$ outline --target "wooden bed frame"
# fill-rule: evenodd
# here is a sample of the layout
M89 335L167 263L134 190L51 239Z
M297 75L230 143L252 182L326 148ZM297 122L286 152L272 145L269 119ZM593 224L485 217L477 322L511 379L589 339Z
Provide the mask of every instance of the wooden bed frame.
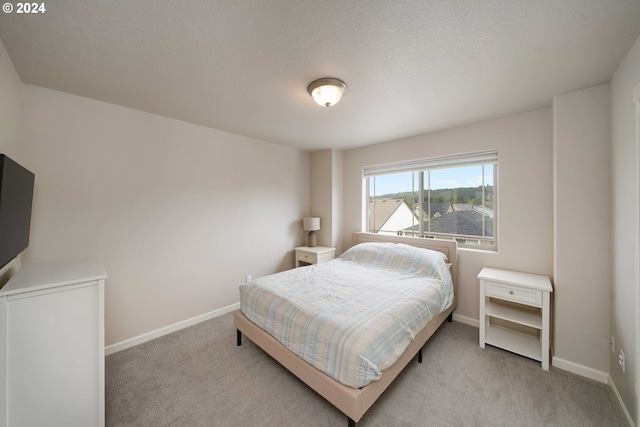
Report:
M418 353L420 363L422 358L421 350L427 341L446 319L452 321L452 313L457 306L458 291L457 282L458 261L457 242L448 240L428 239L355 232L354 237L354 244L369 242L387 242L404 243L417 247L426 248L442 252L447 256L454 284L454 297L452 305L444 312L434 318L416 337L396 362L385 371L380 379L358 389L343 385L312 366L285 347L269 334L249 320L239 309L234 312L234 324L237 329L237 346L241 345L241 338L243 334L319 394L347 416L349 426L354 426L414 357Z

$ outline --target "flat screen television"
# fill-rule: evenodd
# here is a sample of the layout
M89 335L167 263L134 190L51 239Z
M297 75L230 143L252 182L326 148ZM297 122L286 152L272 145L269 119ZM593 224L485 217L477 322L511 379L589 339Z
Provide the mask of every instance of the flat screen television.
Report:
M27 248L29 244L30 226L35 175L5 155L0 153L0 268L3 267Z

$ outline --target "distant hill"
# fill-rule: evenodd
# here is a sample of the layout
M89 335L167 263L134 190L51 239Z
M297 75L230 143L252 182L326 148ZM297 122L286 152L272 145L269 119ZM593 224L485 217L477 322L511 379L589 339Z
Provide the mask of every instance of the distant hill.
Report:
M466 187L443 189L431 190L431 203L444 203L467 204L482 205L482 186L477 187ZM378 196L375 199L405 199L410 206L417 205L419 193L408 191L407 192L391 193ZM485 186L485 206L489 208L493 208L493 186ZM424 199L426 203L428 194L427 193L425 190Z

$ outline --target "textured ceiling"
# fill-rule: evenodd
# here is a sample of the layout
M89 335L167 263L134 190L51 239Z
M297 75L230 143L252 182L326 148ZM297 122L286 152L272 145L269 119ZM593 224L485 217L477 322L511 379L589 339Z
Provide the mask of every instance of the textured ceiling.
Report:
M187 1L129 0L61 0L46 2L46 13L34 15L0 14L0 36L18 72L24 82L302 149L347 148L376 143L550 105L553 95L607 82L640 33L640 0L507 0L465 1L425 0L406 1L194 0ZM340 103L328 109L316 105L306 91L307 84L319 77L339 77L350 87Z

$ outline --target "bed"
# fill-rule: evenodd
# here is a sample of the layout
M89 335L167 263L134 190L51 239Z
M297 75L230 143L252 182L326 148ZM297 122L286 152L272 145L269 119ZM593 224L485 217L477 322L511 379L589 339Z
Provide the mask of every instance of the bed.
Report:
M251 284L241 286L241 309L233 313L239 346L244 335L346 415L350 426L354 426L416 354L420 363L422 358L421 349L429 338L446 319L450 320L457 303L457 245L455 241L413 238L354 232L354 245L336 260L272 275ZM408 292L397 300L372 294L373 300L363 300L374 312L372 319L363 319L365 309L352 305L367 293L367 281L387 283L391 293ZM429 254L429 266L417 267L411 256L423 256L426 252L415 247L437 251ZM369 279L358 271L366 264L374 266ZM401 323L401 332L388 332L395 328L386 324L392 321ZM422 285L414 289L416 276L421 276ZM376 299L385 301L389 307L377 306ZM416 294L416 303L409 304L410 294ZM434 298L423 296L422 292L434 293ZM369 341L361 341L360 336L369 335ZM408 262L403 259L405 253L411 254ZM339 332L327 332L330 325ZM333 305L342 307L333 314ZM404 275L396 278L396 269ZM392 271L387 274L384 270L390 266ZM378 251L371 255L370 247Z

